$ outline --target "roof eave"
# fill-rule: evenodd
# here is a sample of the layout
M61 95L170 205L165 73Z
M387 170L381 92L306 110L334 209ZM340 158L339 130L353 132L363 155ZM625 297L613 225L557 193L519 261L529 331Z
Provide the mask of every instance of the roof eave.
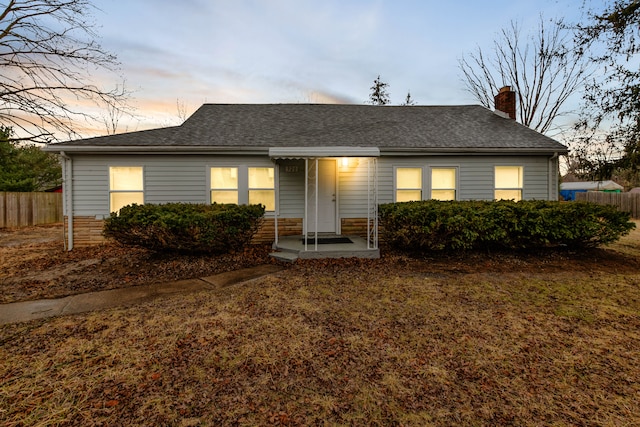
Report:
M563 155L568 154L568 149L565 147L552 148L548 147L530 147L522 148L504 147L482 148L409 148L384 147L379 149L382 156L409 156L418 154L441 155L457 155L468 154L491 155Z
M122 154L200 154L213 153L217 154L264 155L270 155L270 147L222 146L179 146L175 145L169 146L164 145L160 146L109 146L50 144L44 148L44 151L51 152L79 153L88 154L102 154L107 153ZM445 148L411 148L383 147L379 149L379 156L408 156L420 154L425 155L457 155L468 154L491 155L563 155L569 153L566 147L553 148L549 147L537 147L515 148L511 147L477 148L455 148L451 147ZM330 150L326 153L331 152L331 147L326 147Z
M90 154L94 153L133 154L200 154L205 153L254 155L268 155L269 147L243 147L221 146L136 146L102 146L66 145L52 144L45 147L43 151L54 152L77 153Z

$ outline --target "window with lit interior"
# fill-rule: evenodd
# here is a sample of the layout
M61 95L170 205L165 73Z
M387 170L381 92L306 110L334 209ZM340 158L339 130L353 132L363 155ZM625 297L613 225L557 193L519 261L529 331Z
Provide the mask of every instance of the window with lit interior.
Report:
M456 200L456 168L431 168L431 199L445 201Z
M494 198L497 200L511 200L518 201L522 200L523 194L523 166L495 166L495 189Z
M248 167L248 200L249 204L260 204L264 205L266 211L275 211L275 189L274 168L270 167Z
M119 212L122 207L132 204L144 204L143 173L143 168L139 166L119 166L109 168L109 172L110 178L109 182L110 198L110 212Z
M396 202L417 201L422 200L422 168L410 168L400 167L396 169Z
M212 167L210 170L210 180L211 186L210 191L211 199L211 203L226 204L238 204L238 168L234 167Z

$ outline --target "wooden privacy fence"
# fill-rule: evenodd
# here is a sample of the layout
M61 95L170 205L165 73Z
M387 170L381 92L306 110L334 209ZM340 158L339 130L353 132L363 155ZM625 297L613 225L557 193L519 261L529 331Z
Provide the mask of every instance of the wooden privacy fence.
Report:
M28 192L0 192L0 228L15 228L43 224L63 222L62 193Z
M632 218L636 219L640 218L640 193L611 193L593 191L589 192L576 193L576 201L583 201L616 206L619 211L626 211L631 213Z

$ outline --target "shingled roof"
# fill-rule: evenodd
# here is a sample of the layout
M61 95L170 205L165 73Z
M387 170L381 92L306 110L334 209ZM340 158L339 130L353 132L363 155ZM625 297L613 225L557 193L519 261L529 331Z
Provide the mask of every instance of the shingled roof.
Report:
M104 149L108 151L139 149L151 151L173 149L251 149L260 151L275 147L377 147L382 152L472 152L476 151L565 153L566 147L554 140L478 105L448 106L391 106L312 104L205 104L180 126L79 140L50 145L47 151L88 151Z

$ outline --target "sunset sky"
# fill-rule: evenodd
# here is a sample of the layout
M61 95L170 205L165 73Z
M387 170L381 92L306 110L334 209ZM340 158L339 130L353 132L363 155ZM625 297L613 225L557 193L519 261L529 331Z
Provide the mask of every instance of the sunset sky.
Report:
M528 0L501 0L486 2L464 0L456 2L424 0L127 0L95 0L95 19L101 45L118 56L127 88L133 91L132 102L138 118L121 123L119 132L178 124L177 102L182 103L189 115L203 103L365 103L371 84L378 74L388 83L392 104L400 104L409 90L417 104L473 104L477 102L464 89L458 68L459 57L479 46L489 50L498 31L509 25L510 20L518 20L524 29L535 28L541 13L547 18L563 17L576 20L580 17L582 1ZM111 75L100 78L105 86L121 84Z

